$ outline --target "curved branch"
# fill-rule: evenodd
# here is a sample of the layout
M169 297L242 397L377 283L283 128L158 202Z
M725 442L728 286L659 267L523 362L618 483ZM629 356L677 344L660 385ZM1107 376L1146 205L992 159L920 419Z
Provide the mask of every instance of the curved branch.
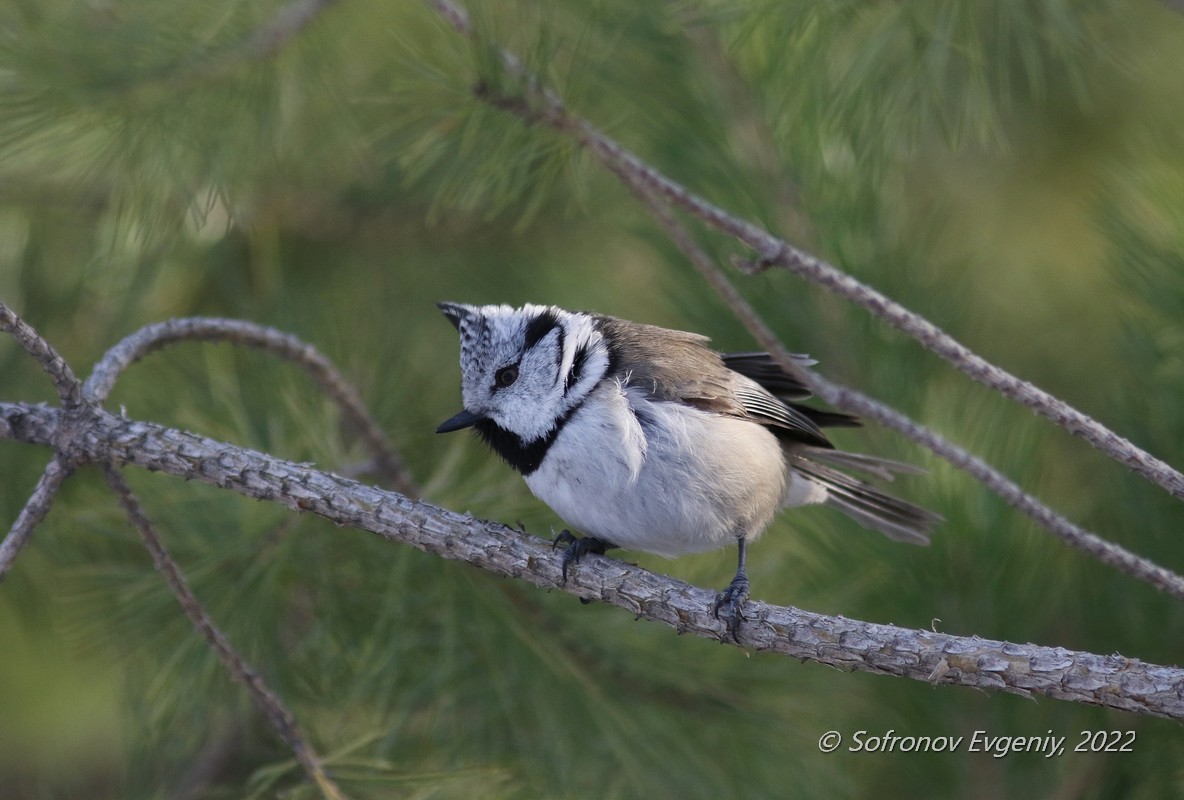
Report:
M0 434L38 445L65 438L89 459L130 464L202 482L325 517L336 524L362 529L449 559L465 561L503 576L605 602L682 632L730 643L726 626L711 614L715 593L613 559L590 555L562 581L560 555L552 550L550 542L497 523L485 521L263 454L178 430L98 412L81 429L62 430L72 419L45 405L0 403ZM1039 695L1146 714L1184 719L1184 668L1146 664L1134 659L899 628L751 601L736 642L747 649L778 653L847 669L900 676L935 683L995 689L1022 695Z
M982 358L932 323L847 274L748 221L733 216L659 172L585 120L568 112L555 92L540 87L536 76L525 76L531 79L523 82L534 103L499 94L485 85L477 95L484 101L531 121L539 121L574 139L626 183L638 183L718 231L732 236L757 252L759 258L752 271L778 265L858 305L909 336L975 380L1028 407L1088 442L1093 446L1175 496L1184 500L1184 474L1130 442L1074 407ZM430 6L459 34L473 36L467 13L450 0L428 0ZM524 75L519 59L503 51L503 59L510 69Z
M20 439L34 433L54 449L54 456L0 547L0 581L4 578L32 532L45 516L60 486L79 463L96 461L190 621L235 678L243 684L285 744L291 747L299 764L326 799L341 800L345 797L324 769L323 763L301 732L294 717L261 678L237 653L189 588L118 469L106 458L92 458L81 446L82 436L107 415L100 407L119 373L138 357L175 339L169 337L204 331L212 338L224 338L237 331L245 343L263 346L301 364L346 410L347 416L360 417L365 424L378 431L355 392L328 361L310 346L280 332L244 323L203 320L180 320L126 339L99 365L92 385L84 388L62 357L8 307L0 301L0 329L10 332L52 377L62 399L63 411L56 411L42 405L24 407L35 413L18 412L0 417L0 438ZM377 439L386 444L380 430Z
M245 321L219 318L193 317L174 319L146 326L126 337L105 353L83 385L82 394L88 402L100 405L106 400L120 374L132 364L150 353L184 341L226 342L259 349L294 363L304 369L315 383L333 400L373 454L375 471L393 488L403 494L418 496L419 490L402 460L351 384L332 362L311 345L290 334L265 326Z

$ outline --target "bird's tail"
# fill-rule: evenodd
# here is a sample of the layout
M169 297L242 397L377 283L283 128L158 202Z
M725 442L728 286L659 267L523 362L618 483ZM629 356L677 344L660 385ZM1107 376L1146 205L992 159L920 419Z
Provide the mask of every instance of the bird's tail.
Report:
M892 480L895 474L924 472L919 468L892 460L822 448L793 448L788 454L793 469L807 479L825 488L827 493L826 503L838 509L865 527L882 533L894 540L922 545L929 543L929 534L943 519L940 515L895 497L830 465L858 470L885 480Z

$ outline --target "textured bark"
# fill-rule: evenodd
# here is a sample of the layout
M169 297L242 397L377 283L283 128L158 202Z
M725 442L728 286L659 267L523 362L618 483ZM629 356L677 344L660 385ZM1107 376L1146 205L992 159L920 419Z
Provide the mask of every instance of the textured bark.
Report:
M153 558L155 567L164 577L187 618L234 677L246 687L259 709L282 739L293 751L298 762L328 800L344 800L344 796L326 771L322 760L312 749L294 716L283 702L270 688L259 673L242 657L226 635L216 624L195 595L118 468L107 462L99 465L108 483Z
M314 347L294 336L269 327L242 320L204 317L189 317L172 319L146 326L127 336L103 356L82 388L83 398L92 405L102 406L122 373L133 363L151 353L184 342L223 342L265 352L300 366L336 405L373 455L373 468L386 484L405 495L418 496L419 490L382 428L373 418L356 390L329 360Z
M503 576L605 602L684 633L727 641L726 627L710 613L715 593L610 558L589 556L570 572L566 585L561 584L560 559L548 541L497 523L485 521L257 452L175 429L97 411L87 415L68 415L45 405L0 403L0 437L64 448L83 461L113 461L199 481L324 517L339 525L359 528L449 559L467 562ZM1000 690L1023 695L1037 695L1184 720L1184 668L1154 665L1116 655L1105 656L1029 644L1017 644L851 620L750 601L737 637L739 646L756 651L773 652L843 668L905 677L929 682Z

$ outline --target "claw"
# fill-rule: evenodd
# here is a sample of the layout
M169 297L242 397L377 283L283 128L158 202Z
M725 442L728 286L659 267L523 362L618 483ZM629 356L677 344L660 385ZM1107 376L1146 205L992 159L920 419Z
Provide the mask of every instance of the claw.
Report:
M586 553L604 554L606 550L616 546L604 540L594 537L587 537L577 538L567 530L563 530L553 539L552 550L561 544L568 545L563 555L561 565L563 582L566 583L569 566L579 562Z
M552 542L552 550L556 549L560 544L571 545L578 541L576 537L568 530L565 529L555 536Z
M743 608L748 598L750 585L746 574L739 572L728 587L718 594L712 608L713 617L725 620L728 633L734 642L738 641L737 635L740 624L743 619ZM724 613L721 618L721 609Z

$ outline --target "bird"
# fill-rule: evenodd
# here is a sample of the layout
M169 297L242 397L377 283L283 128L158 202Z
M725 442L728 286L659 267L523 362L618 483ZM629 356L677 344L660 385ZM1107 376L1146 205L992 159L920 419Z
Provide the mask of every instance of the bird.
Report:
M890 459L840 451L828 439L822 428L860 426L857 416L803 405L812 394L804 382L764 352L718 353L705 336L593 313L566 310L552 305L476 305L440 301L438 307L459 333L463 410L439 425L437 434L472 428L496 454L522 475L531 491L582 536L563 530L552 546L566 545L562 558L562 579L586 555L621 548L672 557L737 545L739 566L730 585L717 594L711 610L735 639L751 589L747 571L747 546L761 536L779 509L814 504L830 505L867 528L902 542L925 545L942 516L888 494L850 472L884 480L924 470ZM799 370L817 363L805 355L789 355Z

